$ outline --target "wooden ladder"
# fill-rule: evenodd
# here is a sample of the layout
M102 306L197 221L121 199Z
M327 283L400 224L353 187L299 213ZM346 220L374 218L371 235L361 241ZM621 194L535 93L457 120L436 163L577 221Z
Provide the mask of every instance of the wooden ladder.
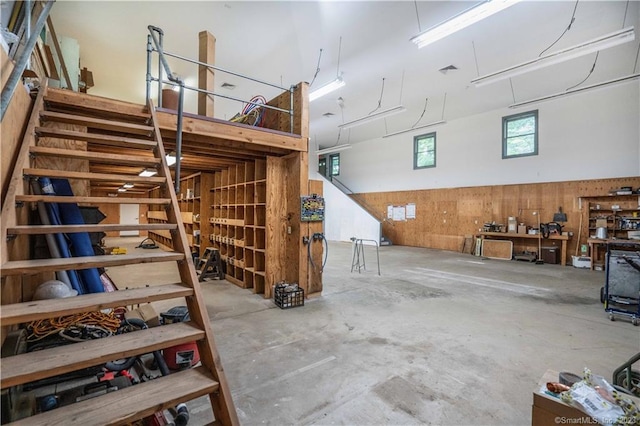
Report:
M191 321L166 325L4 358L1 363L1 385L3 389L81 369L190 342L197 341L201 362L200 366L19 420L14 424L83 425L116 425L127 424L178 404L208 394L216 424L230 425L239 423L230 392L215 344L203 297L191 256L174 189L152 103L135 111L131 104L120 111L101 108L100 103L113 106L101 97L83 105L88 96L66 91L48 89L45 83L37 95L2 207L2 285L19 285L33 275L46 272L159 262L177 262L181 282L105 293L96 293L61 299L27 301L1 306L0 319L3 328L37 320L155 301L185 297ZM102 232L133 229L142 230L169 230L172 235L174 252L156 251L152 253L27 260L10 259L16 243L28 241L24 235L84 232ZM32 202L80 203L84 205L115 203L163 205L167 213L168 224L112 225L29 225L21 212ZM93 182L136 183L153 183L165 189L163 198L134 198L78 196L44 196L30 194L23 176L77 179ZM156 169L159 176L143 178L133 173L97 173L29 167L29 161L36 156L78 159L113 165L112 170L127 170L121 166ZM88 142L86 151L38 146L38 140L43 137ZM134 156L103 152L105 146L135 149L141 154ZM80 131L45 127L44 121L78 125L87 130ZM92 152L92 147L103 147L103 151Z

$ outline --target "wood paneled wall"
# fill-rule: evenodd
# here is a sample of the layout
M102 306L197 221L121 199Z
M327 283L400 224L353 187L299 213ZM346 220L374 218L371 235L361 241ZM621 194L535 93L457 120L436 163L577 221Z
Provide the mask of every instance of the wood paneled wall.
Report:
M588 237L588 206L580 201L580 197L607 195L611 189L630 186L636 189L640 187L640 177L619 178L530 184L473 187L356 194L369 205L376 209L377 217L381 219L386 218L387 205L404 205L408 203L416 203L416 218L405 221L383 220L383 235L391 240L394 244L457 251L462 251L465 235L475 235L484 223L494 221L506 226L508 217L515 216L518 222L537 227L537 219L533 212L540 211L541 223L551 222L558 207L562 207L568 218L563 230L575 234L569 241L567 263L571 264L570 256L574 255L579 244L585 244ZM582 217L582 231L577 239ZM520 250L527 246L518 246Z

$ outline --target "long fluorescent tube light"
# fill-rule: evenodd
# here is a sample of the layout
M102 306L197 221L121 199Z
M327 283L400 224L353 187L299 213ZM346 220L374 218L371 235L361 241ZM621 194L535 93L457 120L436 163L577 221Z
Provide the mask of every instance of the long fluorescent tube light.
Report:
M144 177L150 177L155 175L158 173L157 170L153 169L146 169L139 173L139 176Z
M634 27L630 27L617 31L583 43L513 66L472 80L471 82L478 87L490 84L535 70L582 56L619 45L631 41L635 39Z
M442 120L430 123L421 126L410 128L403 130L387 134L382 137L385 138L405 133L430 127L446 123L446 121Z
M335 152L347 150L352 148L352 145L348 144L342 144L344 145L340 145L332 147L319 150L316 151L316 155L322 155Z
M406 111L406 107L399 105L388 109L373 113L355 120L350 121L342 124L338 126L339 128L346 129L354 127L374 121L383 118L400 113Z
M521 0L488 0L470 8L437 25L428 29L410 39L420 48L424 47L478 22L519 2Z
M590 90L623 83L628 82L640 78L640 73L614 79L604 82L571 90L550 95L530 100L512 104L508 108L516 108L536 103L552 100L556 98L562 97Z
M342 87L346 84L343 79L339 76L334 80L328 83L313 91L309 95L309 102L313 101L321 97Z

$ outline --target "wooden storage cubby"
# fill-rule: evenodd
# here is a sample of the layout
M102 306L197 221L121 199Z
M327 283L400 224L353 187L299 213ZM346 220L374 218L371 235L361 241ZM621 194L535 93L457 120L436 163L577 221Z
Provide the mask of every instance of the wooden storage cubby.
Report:
M177 195L181 216L192 253L196 257L202 256L207 245L202 243L208 240L211 233L211 225L208 219L210 215L211 194L208 189L214 184L214 175L210 173L200 172L180 179L179 191ZM168 231L149 231L149 237L158 243L168 248L172 247L171 236ZM150 206L148 217L149 223L166 223L166 213L158 206ZM158 196L160 189L156 188L150 191L150 196Z
M219 250L222 259L226 264L226 278L231 282L243 288L252 288L255 293L264 294L266 282L266 217L267 167L266 160L259 159L254 161L234 165L214 174L212 181L210 217L211 228L210 245Z

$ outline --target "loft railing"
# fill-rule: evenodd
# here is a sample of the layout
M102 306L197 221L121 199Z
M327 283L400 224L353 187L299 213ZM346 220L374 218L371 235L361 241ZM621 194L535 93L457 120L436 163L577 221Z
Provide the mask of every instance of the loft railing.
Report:
M287 88L240 74L215 66L168 52L163 49L163 42L164 34L163 29L150 25L148 26L149 34L147 38L147 55L146 98L150 100L152 83L157 83L158 94L157 92L158 106L162 106L162 85L177 86L179 91L176 144L176 185L178 185L179 178L182 135L182 120L184 112L184 91L189 90L195 92L239 102L244 104L284 113L289 115L290 132L293 133L294 125L294 112L293 107L294 85ZM251 100L245 100L203 89L186 85L180 77L173 73L167 61L168 57L223 73L228 74L281 90L290 94L289 110ZM158 77L153 77L152 72L153 52L158 53Z

